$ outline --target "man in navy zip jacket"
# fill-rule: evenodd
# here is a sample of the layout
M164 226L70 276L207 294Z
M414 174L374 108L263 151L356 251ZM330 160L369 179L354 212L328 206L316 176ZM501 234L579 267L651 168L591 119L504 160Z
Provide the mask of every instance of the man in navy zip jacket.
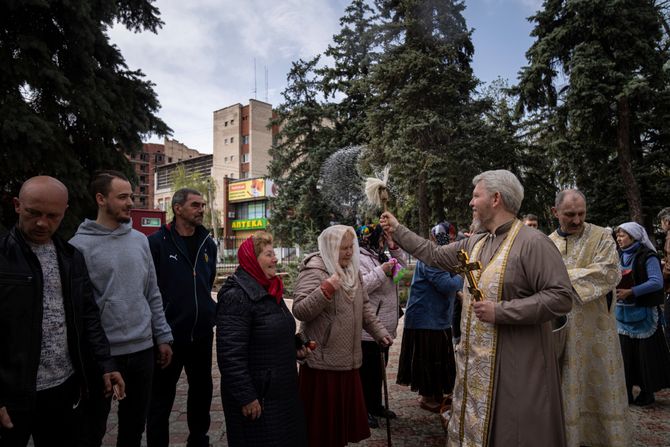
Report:
M175 398L177 382L184 368L188 377L187 420L189 429L188 446L209 446L210 407L212 398L212 352L215 303L211 296L211 292L216 273L217 248L209 233L202 225L205 203L199 191L192 189L184 188L175 192L172 199L173 223L162 226L160 230L148 237L164 306L165 314L174 338L172 363L165 369L155 371L150 408L147 423L147 443L149 447L167 447L169 443L169 417Z

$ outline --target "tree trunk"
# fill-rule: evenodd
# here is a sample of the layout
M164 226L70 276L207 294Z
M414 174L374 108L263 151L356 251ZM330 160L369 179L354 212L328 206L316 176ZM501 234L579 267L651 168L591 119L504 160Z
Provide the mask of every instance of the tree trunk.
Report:
M427 191L426 171L423 167L420 173L419 172L418 181L417 200L419 211L419 235L426 237L428 236L429 222L430 216L429 203Z
M631 162L630 111L628 98L624 96L618 100L618 115L617 138L617 154L627 202L628 203L631 220L643 224L641 197L638 184L633 174Z

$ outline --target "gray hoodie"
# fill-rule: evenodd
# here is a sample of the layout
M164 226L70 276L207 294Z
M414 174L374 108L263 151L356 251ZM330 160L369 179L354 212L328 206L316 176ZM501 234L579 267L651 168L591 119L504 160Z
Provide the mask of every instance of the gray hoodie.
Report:
M79 227L70 243L83 253L93 287L95 300L100 310L102 324L109 341L112 355L120 355L138 352L153 347L155 338L156 344L168 343L173 340L170 328L165 319L160 291L157 285L154 266L147 239L145 235L133 229L130 223L120 225L117 229L113 230L98 224L92 220L86 219Z

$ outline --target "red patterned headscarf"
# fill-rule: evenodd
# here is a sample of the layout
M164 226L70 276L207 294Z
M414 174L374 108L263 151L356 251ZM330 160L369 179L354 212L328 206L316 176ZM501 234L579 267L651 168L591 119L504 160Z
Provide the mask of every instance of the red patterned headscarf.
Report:
M240 266L260 284L268 293L274 297L279 305L283 295L283 282L279 276L268 279L262 269L255 254L253 241L253 237L249 236L239 247L237 256Z

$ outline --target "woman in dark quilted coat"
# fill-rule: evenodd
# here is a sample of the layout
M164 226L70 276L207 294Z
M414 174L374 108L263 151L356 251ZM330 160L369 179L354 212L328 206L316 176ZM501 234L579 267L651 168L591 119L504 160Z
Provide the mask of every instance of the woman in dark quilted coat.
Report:
M218 294L217 320L217 357L221 378L221 393L229 447L274 446L298 447L307 445L303 410L298 394L298 378L295 357L305 357L306 347L296 352L295 337L295 321L283 299L283 285L276 273L277 260L274 253L271 235L261 231L245 241L238 250L239 267L233 276L229 277Z

